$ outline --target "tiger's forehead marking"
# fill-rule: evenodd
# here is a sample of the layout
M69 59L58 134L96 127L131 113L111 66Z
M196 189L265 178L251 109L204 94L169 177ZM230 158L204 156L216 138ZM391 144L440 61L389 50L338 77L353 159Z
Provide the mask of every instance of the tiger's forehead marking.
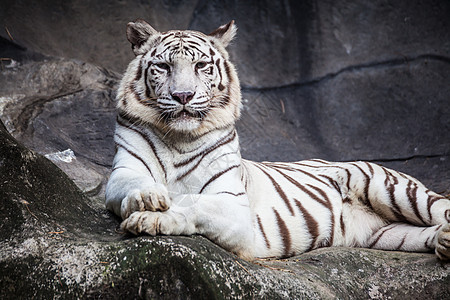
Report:
M168 31L170 32L163 33L159 41L151 52L151 58L158 60L165 60L169 62L173 62L175 58L183 58L195 61L202 59L212 59L216 52L211 50L212 46L207 37L199 32L191 31Z

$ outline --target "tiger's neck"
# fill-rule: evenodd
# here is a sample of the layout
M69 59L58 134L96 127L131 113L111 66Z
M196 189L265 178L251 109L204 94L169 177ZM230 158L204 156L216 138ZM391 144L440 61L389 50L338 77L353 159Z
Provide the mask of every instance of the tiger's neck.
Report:
M201 134L191 134L188 132L167 132L163 131L158 127L139 118L131 116L122 110L119 110L117 120L121 120L130 126L136 126L152 133L153 137L160 141L158 144L172 152L182 156L198 152L206 152L214 150L220 147L231 147L233 151L239 152L239 145L237 133L234 124L230 124L226 126L212 129Z
M169 148L176 151L179 155L190 155L197 152L208 152L217 149L222 146L227 146L232 141L237 141L238 139L235 127L231 125L223 128L217 128L199 135L190 135L186 133L178 133L166 134L155 131L154 132L165 145ZM234 150L238 150L239 146L233 145Z

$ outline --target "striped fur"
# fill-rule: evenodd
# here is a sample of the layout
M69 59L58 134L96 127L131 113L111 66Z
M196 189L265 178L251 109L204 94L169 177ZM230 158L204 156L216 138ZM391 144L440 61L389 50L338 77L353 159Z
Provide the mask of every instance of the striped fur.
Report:
M106 192L106 207L123 218L122 229L132 233L179 235L202 234L223 247L247 259L258 257L288 257L325 246L350 246L380 249L424 252L434 250L440 259L450 259L450 200L430 191L415 179L407 175L367 162L334 163L321 160L310 160L290 163L256 162L241 159L238 138L234 124L238 117L241 104L239 81L225 49L237 30L232 22L219 28L209 35L193 31L180 31L158 32L144 21L139 20L128 24L127 34L136 57L130 64L122 80L118 94L118 112L115 139L117 150Z

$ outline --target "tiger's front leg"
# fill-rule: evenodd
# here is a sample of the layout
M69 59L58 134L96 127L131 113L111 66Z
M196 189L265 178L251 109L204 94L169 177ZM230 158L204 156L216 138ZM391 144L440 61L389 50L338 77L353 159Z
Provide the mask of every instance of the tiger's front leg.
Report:
M171 205L171 199L165 185L155 182L155 180L147 174L138 170L124 167L114 169L111 175L106 188L106 207L117 215L124 219L128 218L133 212L140 211L166 211Z
M142 211L134 212L128 218L122 222L121 227L124 230L134 234L146 233L154 236L158 234L169 235L184 235L201 234L226 249L246 259L250 259L254 257L253 248L254 240L250 209L248 203L247 195L242 195L236 196L223 194L207 195L185 195L179 196L180 198L191 197L195 200L193 204L189 206L181 206L174 204L166 211L162 212ZM175 198L173 202L178 203L180 199Z
M164 185L160 184L154 184L150 186L140 189L134 189L130 191L127 195L122 201L120 210L122 219L128 218L133 212L140 211L166 211L171 205L171 200L168 193L167 189Z
M169 235L191 235L196 233L193 222L189 222L185 215L181 213L174 212L173 210L165 212L137 211L133 213L121 223L121 228L133 234L137 235L142 233L146 233L154 236L158 234Z

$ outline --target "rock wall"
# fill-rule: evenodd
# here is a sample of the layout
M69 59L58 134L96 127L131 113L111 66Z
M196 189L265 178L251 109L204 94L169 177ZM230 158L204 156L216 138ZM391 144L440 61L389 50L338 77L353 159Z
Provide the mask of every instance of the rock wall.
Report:
M244 103L243 114L238 126L244 157L257 160L297 160L315 157L333 160L371 160L413 175L437 192L450 194L450 67L450 3L446 1L220 1L8 1L2 1L0 19L6 30L0 34L0 119L5 125L0 127L0 286L8 298L113 297L182 298L266 297L275 298L427 298L444 299L450 297L448 265L439 263L432 254L411 254L353 249L322 249L287 260L261 261L252 264L240 260L200 237L128 238L114 231L119 222L103 208L104 188L114 152L112 138L115 116L115 91L120 75L133 55L125 36L126 22L141 17L160 30L191 28L208 32L234 18L239 28L238 36L230 48L231 56L238 68L243 88Z
M111 71L121 73L133 55L124 33L126 23L139 17L147 20L156 28L163 31L175 28L190 28L208 32L234 18L239 28L238 36L229 51L238 68L245 100L243 117L238 125L241 138L244 157L257 160L297 160L316 157L332 160L368 160L375 161L411 174L439 192L448 194L450 175L450 140L449 75L450 5L448 1L363 1L198 1L62 1L5 1L0 12L0 18L17 45L46 55L77 59L98 65ZM65 92L77 92L78 71L64 65L56 74L63 79L56 79L55 86L67 85L57 94L52 90L53 78L37 72L36 76L43 76L50 81L39 92L51 97L63 97ZM98 107L94 113L98 118L91 114L84 117L97 120L95 126L83 121L81 127L89 126L86 138L110 142L111 130L105 130L105 126L112 126L111 113L98 113ZM75 154L107 166L110 162L112 150L102 146L100 159L95 142L79 151L72 141L59 141L58 152L74 146ZM68 139L81 128L75 123L53 125L66 127L77 126L61 139ZM24 88L7 82L8 88L1 90L4 96ZM112 87L120 75L113 75L114 80L106 84L109 99L113 99ZM77 116L91 110L87 104L72 113ZM6 41L10 38L6 31L0 34ZM40 116L48 122L48 115ZM101 94L102 82L97 89ZM103 124L98 120L108 120Z

